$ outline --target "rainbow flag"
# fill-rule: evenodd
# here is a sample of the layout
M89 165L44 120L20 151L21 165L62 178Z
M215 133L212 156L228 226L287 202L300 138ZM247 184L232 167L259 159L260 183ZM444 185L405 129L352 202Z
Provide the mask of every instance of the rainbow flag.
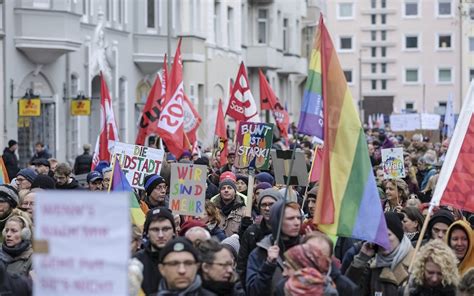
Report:
M324 144L320 184L315 213L316 223L321 230L329 234L356 238L372 242L389 249L387 227L369 157L365 135L341 66L329 34L321 16L318 31L316 37L316 50L320 55L320 63L322 82L322 96L324 100Z
M10 182L6 168L2 157L0 157L0 184L9 184Z
M138 227L142 227L145 221L145 215L140 206L133 190L126 178L120 166L120 162L117 158L113 167L114 169L112 178L111 191L130 192L130 207L132 223L138 226Z

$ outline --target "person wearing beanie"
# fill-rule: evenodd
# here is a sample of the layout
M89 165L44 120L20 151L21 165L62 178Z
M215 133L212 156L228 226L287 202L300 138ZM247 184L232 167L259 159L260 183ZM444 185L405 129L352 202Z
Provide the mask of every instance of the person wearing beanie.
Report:
M397 295L399 288L407 281L409 276L408 269L412 258L414 254L414 249L409 238L404 235L403 226L401 221L403 215L393 212L385 212L385 219L387 224L390 247L388 250L381 247L377 247L372 243L364 242L360 251L354 258L350 266L346 272L346 276L359 286L360 291L360 295L376 295L376 293L382 293L382 295Z
M168 208L169 202L169 198L167 192L168 187L165 179L159 175L154 174L144 177L144 187L146 192L146 196L143 201L139 201L145 204L150 209L158 207L164 207Z
M273 295L276 286L282 280L283 264L283 254L290 248L299 244L301 239L300 232L302 217L300 207L297 202L290 202L282 199L271 205L269 223L272 233L264 237L261 241L257 243L257 248L250 253L247 265L246 278L246 290L249 295ZM280 221L281 221L281 229L278 234ZM279 241L276 240L279 233ZM262 200L262 204L266 201ZM283 220L281 218L283 212Z
M237 174L236 177L236 181L237 191L245 195L247 195L248 181L248 176L243 174Z
M33 161L32 164L34 167L38 175L49 175L50 173L50 164L48 160L43 158L41 158Z
M176 236L176 229L172 212L167 208L159 207L148 211L143 228L144 249L137 252L134 256L144 265L143 276L142 289L147 296L158 292L158 286L161 279L161 275L158 269L160 254L165 245Z
M229 244L222 242L221 244L212 240L199 242L196 247L199 253L199 257L201 261L200 273L203 281L202 287L213 293L212 295L225 296L242 296L246 295L238 276L234 270L235 262L235 257L233 247ZM232 243L238 245L238 236ZM229 238L226 241L232 238L238 235L234 235Z
M223 246L229 247L229 248L232 252L234 258L237 258L239 252L240 246L239 236L238 234L234 234L229 237L223 240L221 243Z
M25 169L20 170L17 175L15 179L16 185L17 185L17 189L20 190L27 189L27 190L31 189L31 187L34 181L37 176L37 174L33 169L27 168L23 168Z
M8 147L5 147L2 157L9 179L9 180L13 180L19 171L18 158L15 152L18 148L18 143L14 140L9 140L8 145Z
M219 182L221 182L226 179L229 179L235 182L237 181L237 177L236 176L233 172L229 171L227 171L220 174L219 178Z
M275 184L274 178L270 173L266 172L261 172L255 176L255 184L257 185L262 182L266 182L272 185L273 187Z
M18 206L19 200L18 192L15 187L3 183L0 187L0 244L4 239L2 232L8 219L13 215L13 210Z
M219 226L224 232L226 235L228 237L235 233L238 233L240 223L242 218L245 214L246 204L244 198L237 194L237 190L236 186L235 181L229 179L225 179L219 183L219 195L212 199L211 200L214 204L220 211L221 222Z
M39 188L47 190L56 189L55 180L47 175L38 175L35 179L30 189Z
M254 191L252 203L252 218L255 219L259 216L259 209L257 205L257 203L260 193L264 190L270 188L272 188L272 185L266 182L262 182L255 186L253 191Z
M431 217L428 223L427 230L426 232L428 236L429 240L438 239L444 240L449 227L454 221L454 217L452 213L445 209L440 209Z

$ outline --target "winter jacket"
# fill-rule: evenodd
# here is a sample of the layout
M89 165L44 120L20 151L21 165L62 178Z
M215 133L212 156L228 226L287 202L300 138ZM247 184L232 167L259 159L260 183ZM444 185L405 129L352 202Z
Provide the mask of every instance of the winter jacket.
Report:
M79 189L80 187L79 183L75 178L71 177L70 178L72 179L71 182L69 182L63 185L58 185L60 184L56 183L56 189L63 190L72 190Z
M449 240L454 229L457 228L462 228L467 233L468 237L468 246L467 251L465 256L458 265L458 270L461 277L472 267L474 267L474 233L470 225L467 221L463 220L459 220L450 225L450 226L445 237L447 243L449 246Z
M93 156L88 153L83 153L83 154L76 157L74 165L74 173L75 175L86 174L90 172L91 170L92 157Z
M339 296L348 296L357 295L358 293L358 288L356 284L352 282L349 278L342 274L340 270L333 261L331 264L331 269L330 276L336 286L337 291Z
M30 163L33 163L35 160L40 159L48 159L52 157L51 155L45 147L41 152L38 152L34 154L30 160Z
M19 171L18 160L16 154L6 147L3 152L2 156L8 175L10 181L14 179Z
M6 267L4 263L0 261L0 295L5 296L9 295L16 296L32 296L32 284L31 279L25 276L20 276L15 274L11 274L7 272Z
M219 296L245 296L246 294L240 281L236 280L228 282L222 283L223 282L207 281L203 280L202 284L202 288L203 288L212 293L212 295ZM237 274L235 278L238 278Z
M165 279L161 279L159 287L159 292L155 295L160 296L213 296L217 295L209 291L202 287L202 283L201 279L199 275L196 275L196 276L193 282L185 289L181 291L171 290L168 288Z
M147 295L155 293L158 291L158 286L162 277L160 273L158 268L159 260L159 251L152 251L151 247L148 243L145 248L137 252L134 257L138 259L143 265L143 279L141 287L144 293Z
M225 233L227 237L229 237L234 234L238 234L240 223L242 218L245 214L246 208L244 202L240 196L236 194L235 200L232 202L235 204L235 208L230 212L228 216L224 216L221 210L219 213L221 218L221 222L219 226ZM216 207L220 209L221 206L220 201L220 194L213 202Z
M223 230L217 225L216 225L211 229L208 224L208 229L212 239L218 241L216 242L220 242L223 241L226 237L226 236ZM216 224L215 222L214 224Z
M257 243L257 248L251 252L247 262L246 281L246 289L247 295L257 295L261 296L268 295L273 295L274 289L283 278L282 274L283 270L283 261L280 255L276 263L271 263L267 262L267 250L272 245L271 240L271 235L267 235L261 242Z
M32 256L33 252L32 248L30 244L28 249L19 255L15 257L11 256L2 250L0 253L0 260L5 264L7 272L21 276L28 276L30 271L32 268Z
M412 277L411 277L407 285L400 288L399 292L399 296L456 296L456 287L450 285L446 286L432 287L426 287L417 285L414 281Z

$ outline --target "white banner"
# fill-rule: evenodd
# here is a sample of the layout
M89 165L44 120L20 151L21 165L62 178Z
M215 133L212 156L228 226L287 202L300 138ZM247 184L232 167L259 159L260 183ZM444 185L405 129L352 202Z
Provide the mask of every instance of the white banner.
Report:
M421 128L420 121L420 115L418 114L393 114L391 115L390 116L390 124L391 130L395 132L400 131L414 131Z
M436 130L440 129L440 115L436 114L430 114L424 113L422 114L421 115L421 129L426 130Z
M66 197L62 192L38 192L35 205L35 252L33 258L33 268L37 277L33 286L35 296L87 296L91 295L100 296L128 296L128 259L130 255L130 221L129 198L128 193L95 193L83 191L69 192Z

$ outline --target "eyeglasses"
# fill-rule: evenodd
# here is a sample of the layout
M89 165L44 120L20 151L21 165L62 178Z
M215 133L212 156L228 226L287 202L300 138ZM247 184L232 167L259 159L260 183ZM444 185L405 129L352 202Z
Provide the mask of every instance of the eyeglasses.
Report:
M223 268L231 267L234 268L236 267L236 262L227 262L223 263L219 262L206 262L209 264L213 265L217 265Z
M172 227L164 227L162 228L152 227L147 231L151 232L160 233L158 232L166 233L172 230Z
M160 264L167 266L168 266L171 268L177 268L181 266L181 265L185 267L185 268L189 268L194 266L198 263L196 262L191 260L187 260L185 261L175 261L163 262Z
M17 182L22 182L27 180L24 178L18 178L17 176L16 181Z

